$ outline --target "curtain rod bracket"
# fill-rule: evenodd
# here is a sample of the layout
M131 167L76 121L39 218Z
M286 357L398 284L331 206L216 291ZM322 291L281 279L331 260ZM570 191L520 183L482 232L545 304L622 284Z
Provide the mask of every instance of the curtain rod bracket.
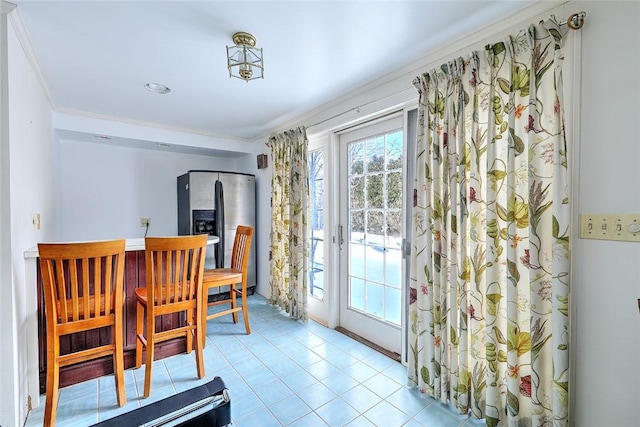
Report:
M571 29L576 30L582 28L586 16L586 12L580 12L570 15L569 18L564 23Z

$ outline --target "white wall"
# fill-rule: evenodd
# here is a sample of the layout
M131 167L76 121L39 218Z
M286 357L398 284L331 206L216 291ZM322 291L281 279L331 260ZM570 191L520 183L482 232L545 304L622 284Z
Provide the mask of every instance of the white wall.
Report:
M568 4L572 9L587 11L587 20L582 32L582 78L579 153L579 211L583 213L640 213L640 140L638 133L640 89L637 80L640 75L640 38L637 33L640 20L640 2L598 2L586 1ZM640 402L640 317L637 300L640 296L640 243L587 240L577 239L573 256L578 272L572 279L572 315L575 363L572 390L574 401L572 422L577 426L639 426L638 409Z
M56 198L57 209L60 213L58 238L62 240L87 240L144 237L145 228L138 225L141 217L151 218L148 236L177 235L177 206L176 177L194 169L234 171L247 172L252 155L247 155L237 158L228 158L204 156L72 141L60 141L59 146L59 159L56 166L56 172L59 188Z
M0 310L13 312L17 336L14 346L17 357L14 366L4 363L0 365L0 376L3 382L0 389L12 390L8 379L17 374L17 393L15 397L18 401L17 414L1 411L2 415L11 414L9 418L0 418L0 426L17 426L26 415L27 403L26 367L27 355L38 351L27 347L26 341L20 338L26 336L26 317L35 318L35 313L26 313L26 286L36 286L32 283L25 283L24 251L36 245L38 241L52 237L54 233L54 198L52 148L52 113L50 105L28 60L18 41L14 26L10 22L8 34L9 133L10 149L11 243L11 252L13 276L14 301L0 300ZM41 213L41 230L33 230L31 219L33 213ZM2 398L0 402L0 407L8 406L10 399Z

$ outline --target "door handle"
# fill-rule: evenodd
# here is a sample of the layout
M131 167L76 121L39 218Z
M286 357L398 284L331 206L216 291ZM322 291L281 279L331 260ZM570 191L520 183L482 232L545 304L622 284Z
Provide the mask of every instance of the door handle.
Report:
M403 258L406 258L410 256L411 254L411 244L407 239L403 239L402 242L402 248Z
M339 225L338 232L338 236L339 246L341 249L344 242L343 235L343 226L341 225Z

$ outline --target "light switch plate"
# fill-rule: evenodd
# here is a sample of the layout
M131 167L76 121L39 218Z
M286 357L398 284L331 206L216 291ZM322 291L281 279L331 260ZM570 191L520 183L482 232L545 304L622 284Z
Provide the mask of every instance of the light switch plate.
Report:
M609 218L604 214L581 214L581 219L580 236L581 238L605 240L609 239L611 235L611 230L612 230Z
M630 241L640 242L640 214L580 214L580 237L587 239Z
M612 240L633 241L640 242L640 214L615 214L611 215L612 231L611 236Z

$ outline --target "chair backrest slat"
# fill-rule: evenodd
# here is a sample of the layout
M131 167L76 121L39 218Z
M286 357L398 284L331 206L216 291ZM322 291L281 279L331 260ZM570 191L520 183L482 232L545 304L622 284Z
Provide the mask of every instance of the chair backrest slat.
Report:
M91 309L90 292L89 267L92 258L86 258L82 260L82 274L83 276L82 280L83 302L84 300L83 307L84 309L82 314L82 318L86 319L91 317L92 307ZM98 281L100 276L96 272L96 276L94 280ZM93 268L97 270L99 268L99 264L95 264ZM80 313L78 313L78 318L80 318Z
M248 271L249 254L254 227L238 225L237 228L232 253L231 268L242 271L243 273L243 281L246 282Z
M194 294L193 284L194 286L193 279L195 276L193 268L190 272L188 268L181 268L179 272L176 272L176 276L181 275L179 281L188 285L182 287L181 299L186 299L190 295ZM180 260L180 264L187 263L189 262L190 251L182 250L179 254Z
M148 300L153 302L155 307L179 303L195 299L201 287L206 249L207 235L196 235L194 236L162 237L146 237L145 242L147 271L154 271L156 274L147 275L147 286Z
M79 311L80 313L81 287L87 281L80 280L77 265L75 261L71 261L74 267L72 271L71 286L69 290L70 294L70 299L73 300L71 317L74 322L80 320ZM82 259L81 262L83 265L86 259Z
M58 293L55 298L57 305L61 306L62 311L61 320L62 323L66 323L69 317L68 308L67 304L60 303L67 299L67 282L65 277L64 262L61 258L60 260L53 261L57 264L56 272L58 275ZM75 287L73 280L75 268L75 263L68 261L69 265L69 269L71 270L69 284L72 288ZM70 296L73 297L73 294Z
M109 285L107 284L111 282L112 270L113 256L106 257L104 277L105 277L104 284L104 300L105 312L109 312L110 308L111 300L110 302L111 295L111 291ZM96 305L99 310L102 302L97 297Z
M116 307L121 306L123 301L125 239L108 241L75 243L42 243L38 245L41 269L44 283L46 310L52 312L57 324L86 321L111 314Z

